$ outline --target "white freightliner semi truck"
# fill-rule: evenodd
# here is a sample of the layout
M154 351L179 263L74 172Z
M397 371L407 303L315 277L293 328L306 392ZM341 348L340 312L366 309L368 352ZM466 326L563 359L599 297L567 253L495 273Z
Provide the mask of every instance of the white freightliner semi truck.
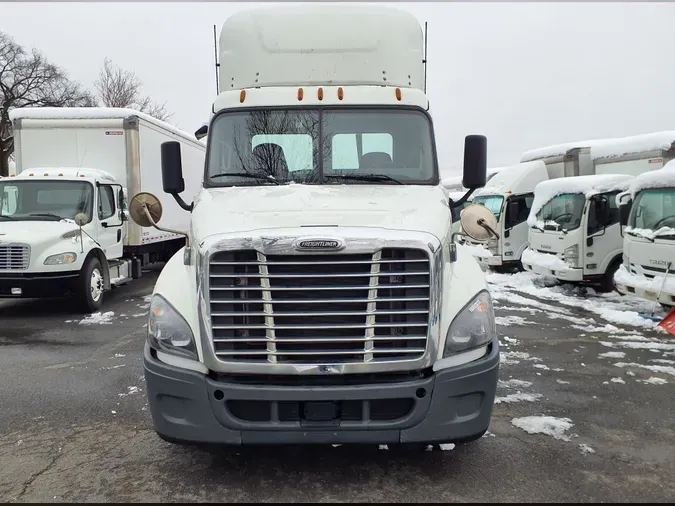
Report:
M237 13L224 23L220 37L220 93L214 101L209 125L197 132L209 135L203 186L193 202L182 201L181 148L173 142L162 145L163 190L181 203L190 219L187 246L167 263L158 279L152 297L144 364L148 400L156 431L163 439L186 444L327 443L374 443L391 444L471 441L484 435L490 421L498 375L499 349L492 303L484 276L477 262L451 239L452 215L446 191L440 184L433 126L424 87L424 33L414 16L389 7L341 5L333 6L269 7ZM486 141L484 136L466 137L463 184L472 190L485 184ZM483 206L467 206L462 212L462 228L474 237L489 237L496 218ZM160 216L156 195L135 195L130 208L131 218L148 227Z
M617 196L621 224L623 228L623 262L614 276L615 287L622 294L634 294L644 299L657 302L670 311L675 305L675 161L671 161L660 170L644 173L635 178L627 192Z
M0 180L0 298L42 298L72 293L78 310L91 313L102 306L105 291L139 277L145 264L167 260L186 243L181 233L144 229L128 219L126 205L128 197L143 191L153 192L162 189L160 147L164 141L178 141L182 148L187 195L194 196L201 186L206 146L190 135L135 110L112 108L19 108L9 112L13 124L16 166L11 176ZM186 230L190 217L172 200L164 204L162 226L168 229Z
M556 278L561 281L597 285L603 292L614 289L614 275L621 263L623 245L616 196L627 189L633 177L646 172L656 170L675 155L675 132L669 131L628 137L584 141L534 150L522 155L527 159L536 157L550 162L549 167L564 167L565 177L559 180L541 183L535 190L535 200L528 220L529 230L529 246L522 256L523 269ZM556 158L560 153L565 153L560 161Z

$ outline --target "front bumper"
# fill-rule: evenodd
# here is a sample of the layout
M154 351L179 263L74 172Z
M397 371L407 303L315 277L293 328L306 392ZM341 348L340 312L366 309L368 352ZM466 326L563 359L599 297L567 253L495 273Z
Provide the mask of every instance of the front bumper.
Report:
M79 275L78 271L73 272L43 273L0 273L0 297L4 298L8 297L13 298L31 298L54 297L60 296L70 291L77 280ZM18 289L21 293L16 293Z
M630 294L646 300L653 301L669 306L675 306L675 273L670 274L664 286L663 281L663 277L650 279L645 276L637 275L627 271L623 265L615 274L614 281L616 289L621 293L626 295Z
M149 405L156 431L165 440L186 444L259 444L422 443L458 442L480 435L488 428L493 408L499 369L499 346L496 338L485 357L468 364L436 372L424 378L404 381L323 386L287 386L264 381L253 384L240 381L224 381L159 362L146 343L144 357L144 368Z
M544 276L554 277L555 278L561 280L573 282L580 282L584 281L583 269L577 268L572 268L556 270L536 264L523 261L522 263L524 270L532 272Z

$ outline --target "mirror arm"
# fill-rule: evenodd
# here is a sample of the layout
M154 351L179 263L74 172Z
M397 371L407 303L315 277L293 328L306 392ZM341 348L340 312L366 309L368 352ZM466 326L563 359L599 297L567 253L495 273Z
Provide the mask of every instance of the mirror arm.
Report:
M145 215L152 224L155 229L162 231L186 236L186 246L189 247L190 245L189 236L185 232L166 228L161 227L156 224L149 211L146 204L142 203L142 208Z
M495 238L499 239L500 237L498 233L490 227L484 219L479 219L477 223L495 236Z
M450 207L454 208L459 206L466 202L469 197L473 194L476 189L477 188L472 188L474 189L469 189L466 194L462 196L459 200L455 202L451 200L451 202Z
M189 204L189 205L181 198L179 194L175 193L170 194L172 195L180 207L189 212L193 211L193 207L194 203Z

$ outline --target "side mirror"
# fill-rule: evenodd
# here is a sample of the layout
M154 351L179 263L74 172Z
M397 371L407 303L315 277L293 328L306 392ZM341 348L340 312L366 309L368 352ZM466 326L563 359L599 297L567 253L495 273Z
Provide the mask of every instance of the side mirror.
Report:
M89 217L84 213L77 213L75 217L74 218L75 223L78 227L82 227L88 223L89 221Z
M506 220L506 225L508 226L516 221L520 207L517 201L509 201L507 207Z
M627 226L629 217L632 207L632 202L630 199L627 203L622 203L619 207L619 214L620 222L621 226Z
M473 190L484 187L486 183L487 163L487 140L485 136L479 135L470 135L465 138L463 175L462 184L465 188Z
M483 205L475 204L471 204L462 211L460 219L461 228L465 234L477 241L483 242L487 241L492 237L499 238L499 234L496 232L497 226L497 220L494 214Z
M609 222L609 204L606 198L602 198L595 201L595 206L596 216L598 223L604 226Z
M185 190L185 185L182 173L182 164L180 143L176 141L167 141L161 144L161 161L163 190L167 193L171 194L179 205L184 209L188 211L192 210L192 204L188 205L182 199L179 194Z
M208 133L208 125L206 124L196 130L194 134L197 140L200 140L205 137Z

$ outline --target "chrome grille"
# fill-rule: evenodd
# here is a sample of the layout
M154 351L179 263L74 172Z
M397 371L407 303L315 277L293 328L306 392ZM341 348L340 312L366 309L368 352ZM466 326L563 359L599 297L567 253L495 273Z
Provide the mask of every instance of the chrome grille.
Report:
M30 251L28 245L19 244L3 245L0 244L0 269L13 270L20 270L27 269L29 265L29 256Z
M217 357L226 362L238 361L295 364L385 362L419 359L424 355L427 343L430 294L430 261L426 251L410 248L385 248L373 254L338 254L266 255L253 250L223 251L214 254L210 259L209 286L211 319L214 347Z

